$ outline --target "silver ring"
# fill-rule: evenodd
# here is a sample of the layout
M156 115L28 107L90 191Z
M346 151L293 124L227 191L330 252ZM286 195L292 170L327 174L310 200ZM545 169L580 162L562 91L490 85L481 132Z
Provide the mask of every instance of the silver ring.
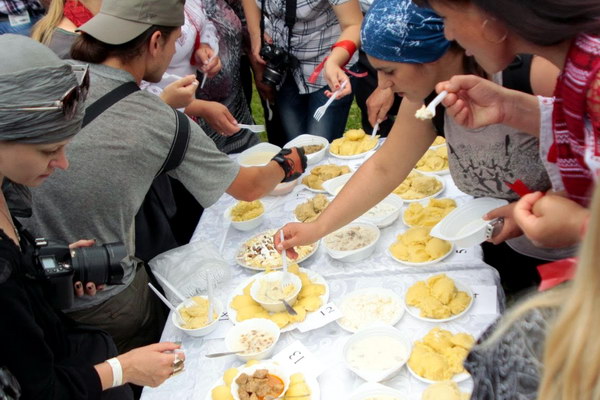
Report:
M175 356L175 358L172 364L173 368L173 371L171 375L172 376L176 375L184 370L184 360L180 359L177 353Z

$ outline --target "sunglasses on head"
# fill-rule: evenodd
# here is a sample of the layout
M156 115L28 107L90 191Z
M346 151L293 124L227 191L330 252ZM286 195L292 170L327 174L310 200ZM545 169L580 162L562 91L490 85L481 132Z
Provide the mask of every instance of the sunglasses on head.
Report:
M89 74L89 65L72 65L71 68L77 79L78 84L68 90L67 90L63 96L58 100L46 105L33 105L25 106L3 107L2 110L39 111L61 110L66 120L71 120L74 116L80 103L84 101L88 93L90 81Z

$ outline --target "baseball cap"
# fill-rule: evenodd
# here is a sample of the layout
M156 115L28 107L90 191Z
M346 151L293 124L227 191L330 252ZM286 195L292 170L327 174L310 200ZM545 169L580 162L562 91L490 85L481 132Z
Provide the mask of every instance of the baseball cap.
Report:
M184 25L184 6L185 0L104 0L99 13L92 18L77 30L87 34L102 42L115 45L126 43L137 37L154 25L177 27Z

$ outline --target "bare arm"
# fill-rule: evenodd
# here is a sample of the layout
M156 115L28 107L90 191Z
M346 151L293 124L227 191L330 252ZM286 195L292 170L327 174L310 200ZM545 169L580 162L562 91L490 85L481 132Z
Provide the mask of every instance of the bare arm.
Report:
M420 158L424 154L435 138L436 133L431 122L417 120L414 116L416 110L420 108L422 103L417 104L404 99L400 107L396 121L384 145L368 160L363 164L332 202L323 212L315 222L309 223L290 223L283 228L286 240L282 245L288 249L293 246L311 243L347 224L363 214L389 194L403 181Z
M261 64L265 64L264 60L260 57L259 52L261 47L260 26L261 12L255 0L242 0L242 4L247 23L247 26L251 43L251 52L249 56Z
M238 200L251 201L258 199L266 195L276 187L284 178L284 172L277 162L271 161L266 166L258 167L241 167L236 178L229 187L226 192Z
M556 66L549 61L539 56L534 56L532 61L530 75L530 83L534 94L547 97L553 96L554 91L558 75L559 75L560 71Z

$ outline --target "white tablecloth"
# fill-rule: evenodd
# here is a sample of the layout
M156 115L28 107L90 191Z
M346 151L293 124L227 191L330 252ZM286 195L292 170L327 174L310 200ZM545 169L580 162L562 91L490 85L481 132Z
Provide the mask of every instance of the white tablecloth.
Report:
M402 296L409 285L434 273L443 272L469 286L486 287L488 291L495 290L497 297L497 310L477 308L477 296L472 310L461 318L439 325L454 332L465 331L477 336L496 319L504 304L504 296L500 287L498 273L483 262L480 248L456 249L452 255L440 263L425 267L410 267L397 263L386 254L385 250L394 240L396 234L406 228L400 219L391 226L383 229L381 239L372 257L367 260L356 263L344 263L331 259L321 247L313 256L300 265L305 268L313 269L325 277L330 287L330 300L338 305L347 293L359 288L380 287L391 289ZM243 364L233 356L211 359L204 358L205 354L226 350L222 339L193 338L182 334L168 321L161 340L182 341L186 354L186 370L181 374L168 380L158 388L145 388L142 400L172 399L177 400L208 399L207 394L226 369ZM282 334L275 351L279 351L296 340L300 341L317 357L324 367L324 372L318 377L322 400L349 399L351 392L365 382L345 367L342 355L343 345L350 335L334 322L319 329L304 333L297 330ZM223 254L231 269L231 279L218 289L218 297L225 304L236 286L256 272L236 266L234 256L241 244L250 237L267 229L280 227L286 222L294 220L293 211L296 205L313 196L312 192L297 186L292 193L281 197L268 197L263 200L268 211L263 224L252 232L239 232L232 228L228 230ZM232 197L225 195L215 205L205 210L192 240L212 241L218 248L222 241L226 224L223 211L235 202ZM426 385L410 375L404 366L398 375L383 384L401 390L407 399L419 399ZM421 321L406 313L396 326L412 341L422 338L435 324ZM446 189L440 196L455 198L459 203L468 200L468 196L458 190L449 175L445 175ZM222 332L232 323L228 321L219 321L223 326L218 330ZM462 388L468 390L472 382L461 383ZM326 160L340 164L342 160Z

